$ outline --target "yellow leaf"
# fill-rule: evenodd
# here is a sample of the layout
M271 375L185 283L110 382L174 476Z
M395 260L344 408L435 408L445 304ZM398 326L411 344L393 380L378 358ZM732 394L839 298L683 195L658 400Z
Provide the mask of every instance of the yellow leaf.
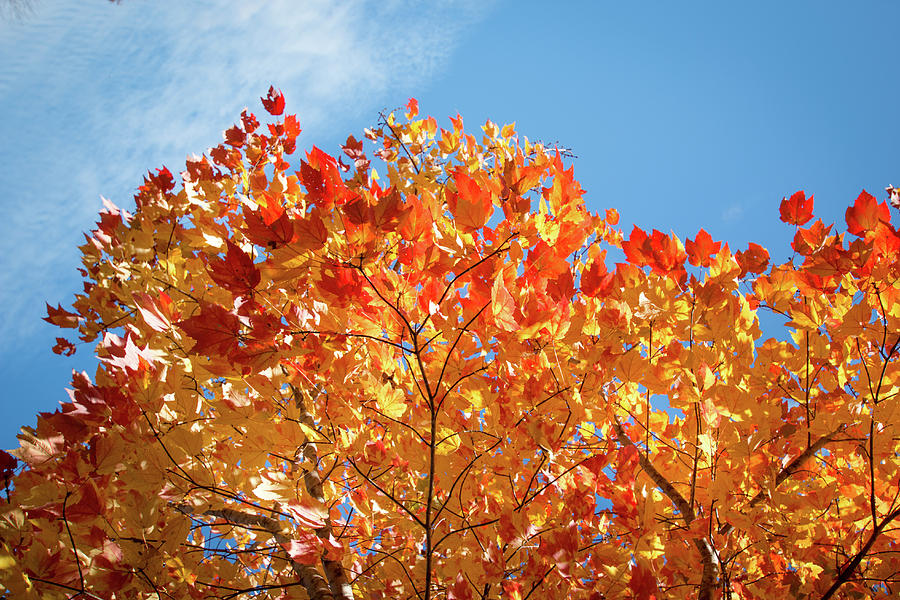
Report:
M394 389L389 383L381 386L378 398L378 409L385 415L393 419L398 419L404 415L407 409L407 404L402 390Z

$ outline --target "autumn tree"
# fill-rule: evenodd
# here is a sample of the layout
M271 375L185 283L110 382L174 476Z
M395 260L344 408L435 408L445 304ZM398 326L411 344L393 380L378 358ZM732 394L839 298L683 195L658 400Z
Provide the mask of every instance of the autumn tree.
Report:
M71 308L49 307L47 320L78 335L56 340L59 354L91 344L100 363L95 375L74 374L69 400L21 431L19 448L0 457L6 493L0 509L0 582L10 598L301 598L457 600L564 598L863 598L898 594L900 490L897 412L900 293L896 256L900 242L886 204L863 192L846 211L846 232L813 219L813 199L798 191L780 204L781 219L795 230L790 259L777 265L758 244L736 252L701 230L691 240L635 227L626 238L617 228L616 210L594 215L585 208L581 187L558 153L487 121L476 138L454 117L444 130L409 102L405 115L388 114L360 140L349 136L337 159L314 146L292 162L300 125L272 89L262 104L277 120L263 127L247 110L209 155L189 160L178 184L166 168L150 173L136 194L133 214L109 204L82 247L85 284ZM759 326L762 311L783 325Z

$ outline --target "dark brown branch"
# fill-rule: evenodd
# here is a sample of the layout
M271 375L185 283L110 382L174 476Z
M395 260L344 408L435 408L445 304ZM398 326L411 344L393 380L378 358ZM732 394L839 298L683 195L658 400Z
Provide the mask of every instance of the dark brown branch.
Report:
M829 600L837 591L839 587L849 580L862 561L868 554L877 539L887 525L900 516L900 509L898 509L888 515L876 526L866 542L854 556L854 557L841 568L836 579L826 592L822 595L821 600Z

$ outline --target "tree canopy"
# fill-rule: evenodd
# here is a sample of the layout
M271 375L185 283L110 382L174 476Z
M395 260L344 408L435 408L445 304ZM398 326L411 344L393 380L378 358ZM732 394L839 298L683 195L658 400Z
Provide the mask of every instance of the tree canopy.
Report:
M314 146L292 163L300 127L274 88L262 102L272 121L264 126L248 110L208 155L188 160L178 184L166 168L150 172L136 194L133 214L109 203L82 247L84 288L70 308L48 306L47 322L76 331L56 341L58 354L92 343L100 364L94 376L74 373L68 401L21 431L19 449L0 455L6 494L0 505L0 585L13 598L301 598L459 600L562 598L862 598L898 594L900 499L897 354L900 343L899 233L891 224L889 206L863 191L847 210L845 231L813 217L813 197L799 191L781 201L780 219L795 229L790 259L777 265L759 244L736 252L701 229L691 240L635 227L624 236L615 210L588 212L581 187L560 153L488 121L475 136L457 115L443 129L411 100L403 114L388 113L360 139L349 137L336 158ZM760 327L762 311L780 324Z

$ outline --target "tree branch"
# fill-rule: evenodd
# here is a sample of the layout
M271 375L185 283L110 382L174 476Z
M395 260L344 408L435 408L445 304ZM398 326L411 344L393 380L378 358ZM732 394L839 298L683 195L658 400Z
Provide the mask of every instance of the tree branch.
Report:
M842 584L848 581L870 550L885 527L895 519L900 516L900 508L885 517L880 524L876 526L866 542L854 556L839 572L837 577L833 583L820 599L822 600L829 600L836 592Z
M676 488L653 466L649 459L649 455L641 453L627 436L618 420L615 420L614 425L618 438L624 445L634 448L637 453L639 463L644 471L669 499L680 513L687 526L696 518L692 507ZM695 538L693 541L701 556L702 572L698 595L698 600L712 600L718 569L718 560L711 543L705 538Z

